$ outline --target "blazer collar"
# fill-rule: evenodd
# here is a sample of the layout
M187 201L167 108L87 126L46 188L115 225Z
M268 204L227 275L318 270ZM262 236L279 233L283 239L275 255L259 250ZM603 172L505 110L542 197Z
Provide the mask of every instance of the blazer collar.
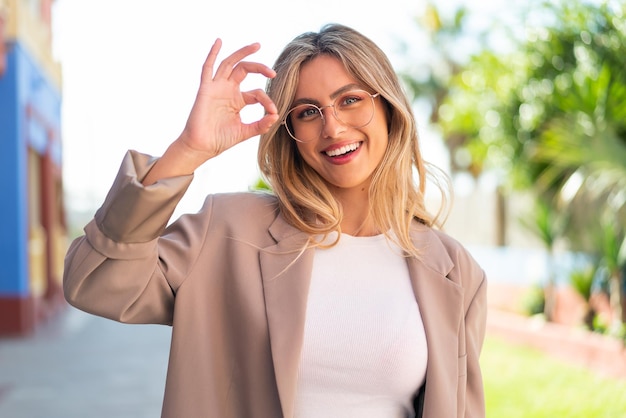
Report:
M284 418L293 417L299 364L303 339L307 299L313 263L314 249L306 248L308 235L289 225L279 214L268 230L276 242L260 252L260 265L262 274L271 349L277 385ZM428 385L425 396L425 405L435 401L438 397L455 404L456 386L449 383L457 381L456 367L441 367L446 364L457 364L456 342L458 338L459 322L462 318L462 289L446 277L454 265L442 243L431 229L416 222L411 234L414 243L424 253L420 259L408 258L409 275L425 328L429 350L427 370ZM440 354L439 347L449 347L452 343L455 349L440 350L445 354Z

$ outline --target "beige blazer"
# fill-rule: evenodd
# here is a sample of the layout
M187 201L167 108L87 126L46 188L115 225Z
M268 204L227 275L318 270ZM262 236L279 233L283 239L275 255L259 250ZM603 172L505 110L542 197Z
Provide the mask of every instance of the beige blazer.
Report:
M64 288L67 301L81 310L126 323L173 324L170 358L162 413L163 417L269 418L292 417L307 297L314 250L301 251L307 239L307 235L287 224L279 212L276 199L270 195L245 193L209 196L199 213L185 216L165 228L175 207L191 180L192 176L170 179L145 188L138 182L147 172L155 160L131 150L125 157L113 187L92 222L85 227L85 235L73 241L66 257ZM485 330L486 308L486 283L483 271L461 245L446 235L416 222L411 233L415 243L423 252L421 259L407 258L414 292L424 324L428 347L426 381L415 401L419 416L426 418L484 417L484 403L479 357Z

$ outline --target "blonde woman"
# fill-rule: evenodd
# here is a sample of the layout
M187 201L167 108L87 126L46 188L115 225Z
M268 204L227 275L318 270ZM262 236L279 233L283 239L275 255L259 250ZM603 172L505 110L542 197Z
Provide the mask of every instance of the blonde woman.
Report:
M437 219L425 208L424 195L431 168L423 161L411 107L385 54L365 36L342 25L327 25L318 33L304 33L286 46L273 68L244 60L259 49L258 43L243 47L215 66L222 41L215 42L203 67L199 91L185 128L159 159L129 150L107 198L81 237L74 241L67 255L64 282L66 299L79 309L122 322L172 324L173 332L162 417L280 417L405 418L484 417L484 405L479 356L485 332L486 284L484 272L461 245L435 227ZM261 134L257 161L273 193L239 193L208 196L202 209L166 225L198 166L240 142ZM240 91L240 83L252 72L269 78L266 91ZM261 104L266 114L255 123L243 124L238 114L246 105Z

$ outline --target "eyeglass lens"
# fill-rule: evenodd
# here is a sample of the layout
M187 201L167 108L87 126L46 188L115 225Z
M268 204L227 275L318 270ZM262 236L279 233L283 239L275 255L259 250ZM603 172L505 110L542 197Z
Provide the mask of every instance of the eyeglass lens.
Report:
M291 137L301 142L308 142L319 138L324 127L325 121L325 117L331 117L328 112L325 116L323 112L325 108L332 108L334 117L343 124L352 128L359 128L368 124L372 119L374 112L374 99L378 94L372 96L369 92L362 90L354 90L342 94L335 99L331 105L320 107L313 104L303 104L296 106L289 111L286 116L284 122L286 128Z

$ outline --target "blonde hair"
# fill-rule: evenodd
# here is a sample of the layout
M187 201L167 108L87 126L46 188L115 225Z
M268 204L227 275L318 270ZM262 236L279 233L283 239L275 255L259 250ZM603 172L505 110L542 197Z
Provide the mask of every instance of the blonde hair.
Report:
M384 52L372 41L358 32L343 25L331 24L323 27L319 33L309 32L302 34L289 43L278 57L274 66L277 76L268 81L266 91L276 105L280 115L284 115L293 103L301 66L323 53L336 58L342 62L348 73L369 90L380 93L387 115L389 137L387 149L382 160L373 175L369 192L370 216L379 230L383 231L410 255L419 256L419 251L412 243L409 233L411 223L414 219L429 226L441 225L436 221L446 206L448 190L440 181L443 177L437 175L423 159L419 147L417 128L410 104L395 72ZM281 124L275 124L267 133L261 136L258 154L258 162L262 174L278 199L281 213L289 224L309 234L326 236L333 231L341 232L342 209L322 178L302 159L295 143ZM425 204L426 179L431 177L441 194L441 205L435 217L428 213Z

